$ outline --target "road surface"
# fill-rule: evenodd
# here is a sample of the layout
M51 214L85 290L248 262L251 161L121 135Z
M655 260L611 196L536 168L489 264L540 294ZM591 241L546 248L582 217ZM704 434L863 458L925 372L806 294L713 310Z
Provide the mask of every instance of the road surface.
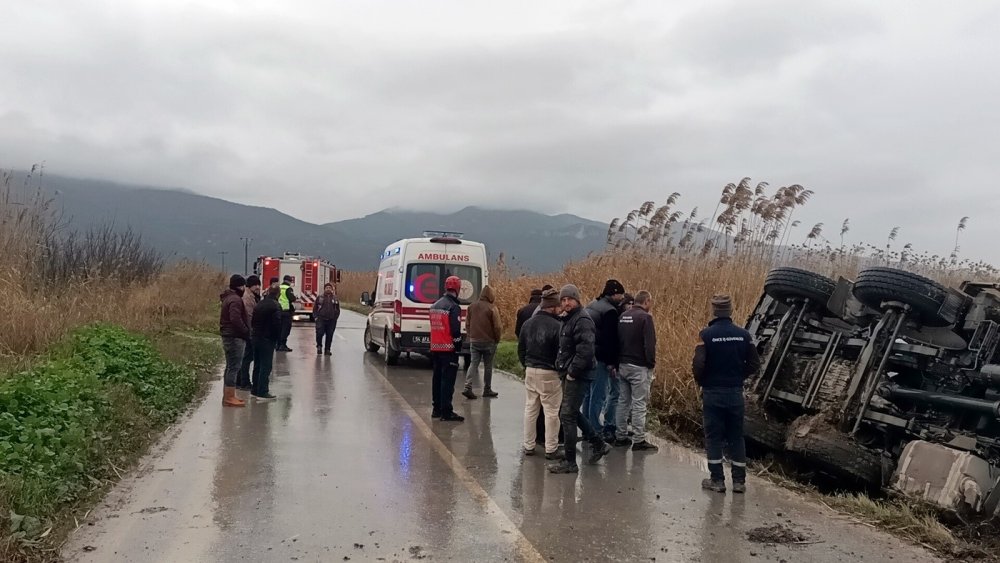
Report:
M364 317L345 311L337 331L333 357L315 356L310 326L294 329L291 353L278 355L271 389L280 399L235 410L221 408L221 385L215 384L203 404L166 436L159 446L88 517L63 548L65 558L79 562L139 561L174 562L298 561L782 561L934 561L930 555L762 481L751 478L747 496L720 495L699 490L706 469L701 454L669 445L656 454L634 454L618 447L597 466L581 465L580 475L549 475L543 455L524 459L520 453L523 389L519 381L501 375L494 378L499 399L468 401L456 393L456 410L467 418L465 424L431 421L429 361L414 359L391 369L361 347ZM801 543L770 545L749 541L748 531L779 523L804 536Z

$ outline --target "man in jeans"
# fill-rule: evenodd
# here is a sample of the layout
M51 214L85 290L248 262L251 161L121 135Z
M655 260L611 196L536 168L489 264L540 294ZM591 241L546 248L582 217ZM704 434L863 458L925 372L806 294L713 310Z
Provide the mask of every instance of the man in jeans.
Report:
M595 354L596 362L591 379L592 383L583 400L582 411L595 431L602 433L606 441L615 441L616 410L619 397L618 375L617 371L619 350L618 323L620 312L619 307L624 298L625 288L618 280L608 279L600 298L587 305L587 311L595 325Z
M252 318L254 310L261 299L261 279L256 275L252 275L246 278L246 289L243 295L243 299L247 322L247 326L252 327ZM239 371L237 379L237 389L246 391L251 389L251 381L250 372L254 354L252 343L252 333L251 338L246 341L242 364Z
M559 351L559 342L562 325L558 317L560 304L558 291L549 288L543 295L540 301L541 311L527 320L521 328L518 343L518 354L521 365L525 367L525 380L526 398L524 418L524 454L530 456L534 455L538 432L536 423L540 410L544 418L545 456L549 461L559 459L558 436L560 427L559 410L562 399L562 388L559 374L555 367Z
M269 380L272 369L275 350L282 333L282 327L281 308L278 302L280 290L277 284L270 284L265 296L256 306L252 320L252 345L255 353L254 360L252 386L252 396L257 401L268 401L277 398L269 392Z
M495 296L493 288L488 285L482 288L480 299L468 308L466 325L470 343L470 361L466 371L465 389L462 394L469 400L477 398L472 388L474 376L478 375L480 361L484 366L484 384L483 397L492 398L498 397L497 393L492 390L492 380L493 364L498 344L502 336L502 329L497 309L494 304Z
M582 306L579 290L575 285L567 284L560 292L561 305L565 313L560 338L559 353L556 364L563 381L563 399L560 411L560 420L565 440L565 458L561 463L550 466L548 471L558 474L578 472L576 457L577 433L578 427L582 431L584 439L591 443L593 448L589 463L596 463L610 451L610 447L595 430L580 410L584 396L589 388L595 364L594 353L595 329L594 323Z
M744 412L743 383L746 377L755 373L760 367L760 358L749 333L732 322L732 302L730 296L721 294L713 297L711 303L714 318L700 334L693 361L693 373L696 381L703 389L703 412L706 449L710 477L702 482L702 489L725 493L726 488L723 464L723 448L728 444L734 493L745 493L746 459L743 428Z
M313 315L316 327L316 344L317 354L332 355L331 348L333 338L341 311L339 300L331 283L326 283L324 287L324 293L314 304Z
M646 440L645 433L646 414L652 373L656 363L656 336L653 318L650 313L653 302L649 291L641 291L636 294L633 306L620 316L618 334L620 346L619 367L619 375L620 397L617 412L616 435L615 446L632 446L632 451L645 451L656 452L658 448ZM631 414L633 441L627 438L628 419Z
M238 373L242 363L246 340L250 339L250 329L246 322L247 318L245 312L243 301L243 295L245 288L245 279L237 273L230 277L229 288L220 295L221 304L220 319L220 334L225 355L223 407L244 407L245 403L235 395Z

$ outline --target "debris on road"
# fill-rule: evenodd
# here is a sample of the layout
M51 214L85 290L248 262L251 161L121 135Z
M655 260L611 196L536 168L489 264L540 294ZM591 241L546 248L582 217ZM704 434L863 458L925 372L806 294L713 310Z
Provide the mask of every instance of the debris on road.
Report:
M780 523L769 526L764 526L752 529L746 533L748 539L752 542L770 544L799 544L810 541L809 537L790 528Z

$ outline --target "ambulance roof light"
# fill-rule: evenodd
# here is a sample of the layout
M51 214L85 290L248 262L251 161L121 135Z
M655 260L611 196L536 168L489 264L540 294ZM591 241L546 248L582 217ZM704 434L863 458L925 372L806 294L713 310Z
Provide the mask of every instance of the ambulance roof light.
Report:
M449 238L460 239L464 237L464 233L459 232L443 231L424 231L423 234L424 237L441 238Z

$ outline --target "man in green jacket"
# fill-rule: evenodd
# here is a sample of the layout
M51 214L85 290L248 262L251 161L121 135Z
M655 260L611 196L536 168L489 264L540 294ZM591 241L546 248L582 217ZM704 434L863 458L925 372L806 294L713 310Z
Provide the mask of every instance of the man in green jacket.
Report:
M281 311L281 318L282 328L280 337L276 351L281 352L290 352L293 350L287 346L287 340L291 332L294 309L294 304L297 300L291 285L293 281L291 276L285 275L279 291L278 301Z

